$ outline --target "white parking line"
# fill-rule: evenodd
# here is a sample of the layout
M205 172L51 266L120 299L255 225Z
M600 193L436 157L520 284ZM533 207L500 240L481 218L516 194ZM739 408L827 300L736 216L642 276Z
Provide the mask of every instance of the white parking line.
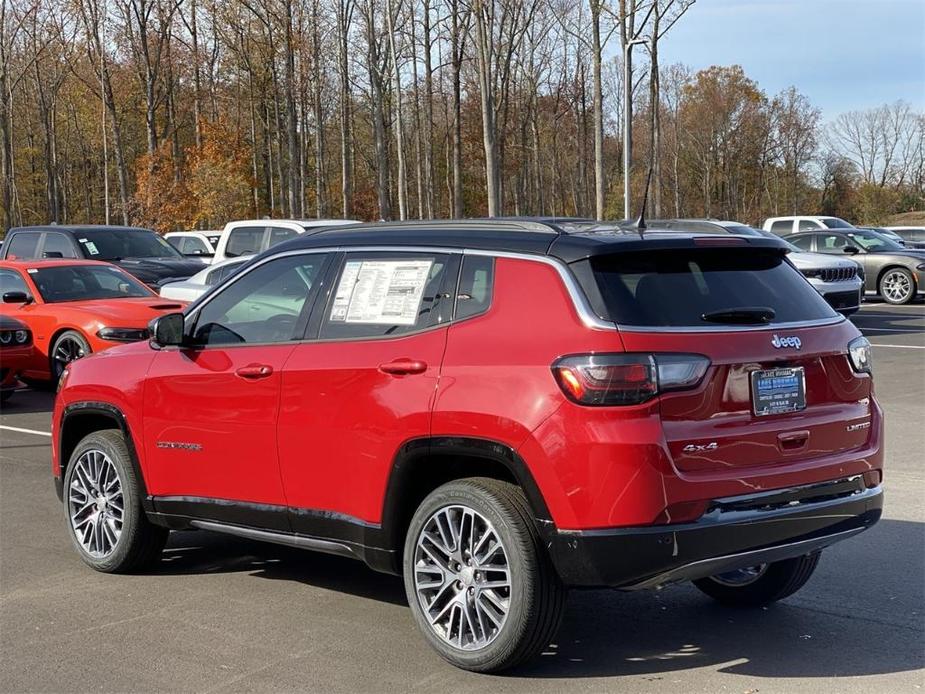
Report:
M879 347L895 348L904 349L925 349L925 346L917 345L897 345L891 344L871 343L872 346Z
M53 435L49 432L40 431L22 428L9 426L5 425L0 425L0 430L7 430L15 432L30 434L41 436L51 437Z

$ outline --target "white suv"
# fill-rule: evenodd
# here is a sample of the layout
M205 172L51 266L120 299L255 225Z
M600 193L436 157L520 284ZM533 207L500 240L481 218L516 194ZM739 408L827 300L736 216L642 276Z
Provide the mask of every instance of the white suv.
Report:
M805 231L813 231L821 229L832 229L855 228L853 225L840 218L831 216L815 215L817 216L796 216L774 217L766 219L761 227L766 231L771 232L778 236L784 236L794 233Z
M226 224L215 247L213 263L217 263L229 258L257 254L279 243L309 231L318 231L324 228L359 223L354 220L330 219L290 220L263 219L259 220L238 220Z

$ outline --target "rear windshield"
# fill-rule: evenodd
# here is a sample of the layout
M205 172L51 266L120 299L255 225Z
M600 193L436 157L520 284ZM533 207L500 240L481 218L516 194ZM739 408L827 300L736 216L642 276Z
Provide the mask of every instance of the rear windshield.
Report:
M682 327L720 326L723 322L705 321L703 315L746 308L771 309L774 313L772 324L832 318L838 316L794 267L777 253L757 250L711 248L629 253L591 258L591 266L607 318L620 325Z

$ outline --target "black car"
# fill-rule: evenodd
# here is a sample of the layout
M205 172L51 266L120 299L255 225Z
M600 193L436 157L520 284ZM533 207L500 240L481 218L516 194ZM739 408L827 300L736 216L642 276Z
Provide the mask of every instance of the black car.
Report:
M925 251L907 248L874 231L859 229L834 229L822 231L803 232L786 236L785 240L804 251L849 256L862 265L865 271L865 290L867 294L878 295L890 304L904 304L912 302L919 295L925 291Z
M185 279L204 269L203 261L187 259L157 233L149 229L134 227L83 225L44 225L12 228L7 234L0 256L5 259L33 259L76 258L105 261L115 264L156 290L166 281Z

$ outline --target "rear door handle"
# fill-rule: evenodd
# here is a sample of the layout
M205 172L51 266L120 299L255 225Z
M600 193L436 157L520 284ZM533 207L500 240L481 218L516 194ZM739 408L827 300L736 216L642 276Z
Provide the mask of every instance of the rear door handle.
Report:
M379 370L385 373L393 375L405 375L420 374L425 372L427 368L427 364L421 360L403 359L397 359L393 361L379 365Z
M268 365L254 363L238 368L235 372L239 377L251 380L259 379L269 377L273 372L273 368Z

